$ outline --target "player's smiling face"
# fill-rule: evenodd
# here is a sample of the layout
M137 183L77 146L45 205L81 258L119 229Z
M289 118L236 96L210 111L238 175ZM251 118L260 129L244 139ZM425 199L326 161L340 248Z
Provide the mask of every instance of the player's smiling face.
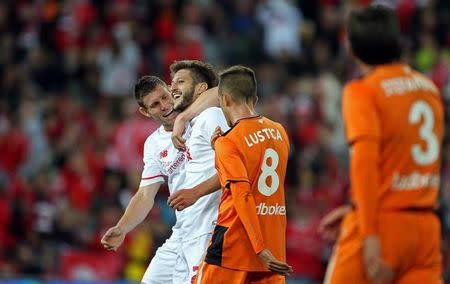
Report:
M194 93L195 90L194 81L191 75L191 71L185 69L181 69L174 74L171 85L171 93L174 100L174 109L177 111L182 111L188 107L193 101Z
M155 89L143 98L143 102L146 107L140 107L140 112L145 115L154 119L162 124L167 131L172 130L174 122L178 112L174 111L174 102L172 97L168 89L162 85L158 85Z

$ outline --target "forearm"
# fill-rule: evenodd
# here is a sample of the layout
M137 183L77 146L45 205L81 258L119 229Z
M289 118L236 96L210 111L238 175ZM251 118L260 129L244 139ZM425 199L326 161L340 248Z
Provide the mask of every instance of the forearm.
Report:
M195 190L196 194L199 198L206 195L210 194L220 189L221 189L221 187L219 179L216 173L215 175L210 178L209 179L194 187L193 190Z
M129 203L123 215L119 221L118 220L117 226L126 234L132 230L145 219L149 212L152 208L154 204L154 198L156 193L157 189L143 189L139 189L139 190L132 198Z
M201 94L188 108L178 115L182 115L180 119L184 122L190 121L192 119L198 115L203 111L208 108L211 107L219 106L218 91L218 87L214 87L209 89Z
M250 188L250 184L246 182L231 182L230 185L231 194L233 199L234 206L241 221L246 231L255 253L258 254L265 249L265 247L259 222L257 214L255 201L251 193Z
M377 234L378 220L378 212L380 204L380 191L379 170L378 166L379 162L379 144L374 140L363 140L355 143L353 146L350 165L350 176L352 189L355 200L358 217L360 224L361 232L364 237Z

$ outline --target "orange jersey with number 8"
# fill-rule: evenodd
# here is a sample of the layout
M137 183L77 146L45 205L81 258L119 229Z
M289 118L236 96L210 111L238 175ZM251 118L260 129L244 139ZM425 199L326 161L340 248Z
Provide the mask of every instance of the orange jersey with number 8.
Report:
M425 76L412 70L409 66L402 64L396 64L377 67L361 79L350 82L344 89L343 106L343 113L347 138L350 144L360 139L373 139L379 143L380 155L379 165L380 191L380 209L391 210L414 208L432 209L436 207L440 178L441 148L444 126L444 114L442 100L436 86ZM358 208L358 201L352 191L353 201Z
M217 224L205 259L207 263L218 265L228 268L247 271L268 271L257 255L252 244L257 243L270 250L276 259L285 261L285 252L286 212L284 186L289 148L289 142L287 134L281 125L266 118L259 116L240 120L237 124L215 142L216 158L216 166L222 189L222 198L220 203ZM250 193L255 201L255 210L261 229L262 239L256 240L257 236L247 232L239 218L233 202L232 192L228 185L232 182L244 182L250 184Z

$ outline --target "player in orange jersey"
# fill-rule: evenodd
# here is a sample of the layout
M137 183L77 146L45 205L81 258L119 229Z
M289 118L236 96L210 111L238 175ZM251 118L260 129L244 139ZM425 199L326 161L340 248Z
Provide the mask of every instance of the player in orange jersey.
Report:
M197 276L197 283L235 283L285 283L285 276L293 270L285 262L285 245L286 215L284 185L289 148L288 137L283 127L279 124L256 114L254 106L257 99L255 74L251 69L241 66L235 66L226 70L220 75L219 92L220 105L231 128L214 142L216 154L216 166L222 190L222 196L219 208L218 218L211 242Z
M324 283L342 284L353 283L392 283L405 284L409 283L426 284L443 283L441 275L440 224L434 212L436 208L440 178L441 150L444 125L443 107L439 91L429 79L400 62L401 52L399 43L400 31L394 12L380 6L371 6L350 14L347 30L351 52L364 74L362 78L349 82L343 90L343 115L347 139L350 147L351 208L341 208L326 218L322 227L325 236L333 236L334 222L339 220L339 215L345 214L339 238Z

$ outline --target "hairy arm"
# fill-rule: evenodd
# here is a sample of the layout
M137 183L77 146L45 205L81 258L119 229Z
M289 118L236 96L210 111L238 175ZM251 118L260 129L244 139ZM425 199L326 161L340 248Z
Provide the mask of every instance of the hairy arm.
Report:
M169 206L179 211L180 211L194 204L197 200L203 196L207 195L216 191L220 189L220 183L217 175L215 174L214 176L194 187L190 189L183 189L179 190L173 194L168 198L168 202Z
M160 187L161 183L155 183L150 185L139 188L139 189L130 201L123 215L116 225L125 233L127 233L133 229L145 219L151 209L153 208L155 197Z
M218 91L218 87L214 87L209 89L201 94L190 106L177 116L174 125L172 133L172 141L175 147L180 150L185 150L185 140L182 136L185 129L185 124L198 115L206 109L210 107L219 106Z
M156 194L159 189L161 182L141 187L140 187L136 194L131 199L124 213L116 225L108 229L101 239L102 244L106 249L116 251L124 241L126 234L132 230L143 221L153 207Z

